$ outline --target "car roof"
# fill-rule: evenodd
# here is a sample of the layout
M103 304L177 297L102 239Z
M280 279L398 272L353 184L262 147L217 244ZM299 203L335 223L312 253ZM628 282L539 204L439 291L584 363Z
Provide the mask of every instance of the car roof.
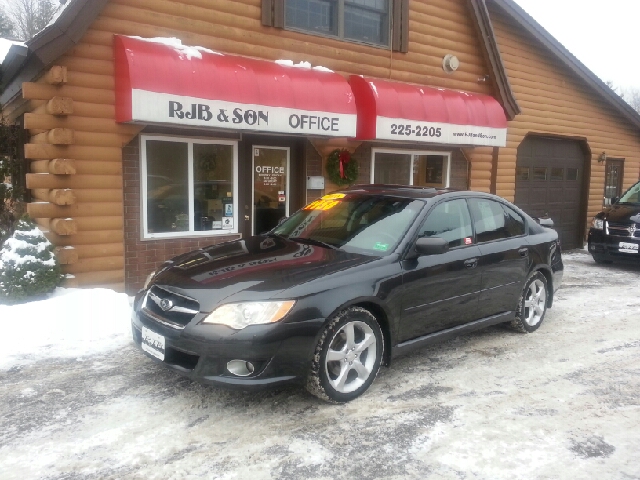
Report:
M492 197L494 196L481 192L460 190L445 188L440 188L402 185L396 184L364 184L362 185L354 185L338 191L349 193L356 193L374 195L385 195L404 198L421 199L427 200L439 196L447 194L456 194L460 196L479 196Z

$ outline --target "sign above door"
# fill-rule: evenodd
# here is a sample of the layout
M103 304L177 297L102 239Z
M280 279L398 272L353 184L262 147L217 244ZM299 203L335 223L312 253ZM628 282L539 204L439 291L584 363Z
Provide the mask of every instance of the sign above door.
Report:
M348 83L342 76L326 69L301 68L245 57L221 54L199 47L178 46L164 39L144 39L137 37L116 36L114 41L116 72L116 120L122 123L128 122L183 125L249 131L294 134L329 137L354 137L356 133L356 110L355 99Z

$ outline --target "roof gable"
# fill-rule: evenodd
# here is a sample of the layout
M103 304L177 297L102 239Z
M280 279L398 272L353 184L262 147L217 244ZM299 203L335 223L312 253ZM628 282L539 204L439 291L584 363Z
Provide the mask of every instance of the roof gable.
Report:
M636 111L572 54L557 40L518 5L512 0L478 0L484 2L489 1L498 7L522 28L529 33L576 75L592 88L624 117L636 127L640 129L640 114Z

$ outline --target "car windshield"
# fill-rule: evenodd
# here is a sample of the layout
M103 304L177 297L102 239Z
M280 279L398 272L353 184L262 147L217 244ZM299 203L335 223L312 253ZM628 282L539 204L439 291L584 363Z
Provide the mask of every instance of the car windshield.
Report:
M619 203L636 204L640 204L640 181L634 185L622 196L618 202Z
M338 248L344 251L384 257L393 251L424 205L422 201L384 196L339 193L325 196L300 210L270 232L272 234L287 237L293 240L321 245L331 248Z

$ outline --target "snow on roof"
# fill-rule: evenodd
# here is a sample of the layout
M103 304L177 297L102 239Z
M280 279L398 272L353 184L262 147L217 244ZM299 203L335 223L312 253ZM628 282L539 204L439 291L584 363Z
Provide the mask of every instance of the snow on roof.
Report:
M184 45L180 39L173 37L159 37L147 38L136 36L130 36L128 37L143 41L161 44L172 48L184 56L189 60L194 57L197 58L202 59L201 52L217 55L223 55L223 54L201 46L192 46ZM333 73L334 71L322 66L318 66L312 67L310 62L306 61L302 61L296 64L291 60L276 60L275 63L284 66L297 68L301 68Z
M182 55L186 56L188 61L193 57L202 59L201 52L204 52L216 55L222 55L221 53L199 46L191 46L183 45L180 39L173 37L163 37L145 38L137 36L131 36L129 37L148 42L163 44L172 48Z
M60 16L70 4L74 3L75 0L67 0L66 3L60 5L56 12L49 22L45 28L45 29L50 26L54 24Z
M322 66L318 66L312 67L310 62L306 61L302 61L296 64L291 60L281 59L283 60L276 60L275 63L284 66L298 68L313 69L311 70L320 71L334 73L334 71Z
M25 44L23 42L0 38L0 64L3 62L7 55L11 46L15 44L16 45L20 45L24 46Z

